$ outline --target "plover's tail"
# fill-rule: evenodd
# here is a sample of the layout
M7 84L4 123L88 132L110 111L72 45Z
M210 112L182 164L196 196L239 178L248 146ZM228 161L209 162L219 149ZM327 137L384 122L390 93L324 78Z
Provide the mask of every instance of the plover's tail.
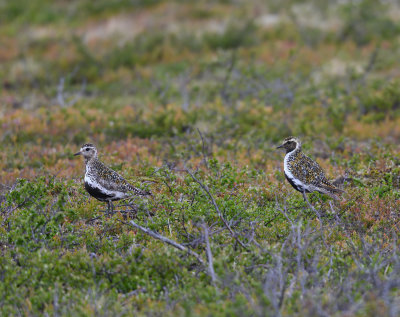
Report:
M152 195L151 191L142 190L132 186L131 189L131 190L135 195L142 196L152 196Z
M331 185L331 186L323 184L319 186L319 190L320 192L325 194L336 200L341 200L341 198L335 194L341 194L345 193L345 191L341 189L335 187Z

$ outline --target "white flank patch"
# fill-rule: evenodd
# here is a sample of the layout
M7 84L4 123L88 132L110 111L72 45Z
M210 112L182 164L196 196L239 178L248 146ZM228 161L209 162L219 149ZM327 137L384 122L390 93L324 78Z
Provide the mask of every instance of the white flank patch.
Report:
M304 190L312 191L314 190L313 186L310 186L306 185L295 177L293 175L288 167L288 163L290 158L298 148L299 145L297 143L296 146L295 150L292 151L286 154L284 160L284 171L288 178L297 186L306 189Z
M85 176L84 181L88 183L90 186L99 189L103 194L113 196L112 199L122 199L130 196L125 193L120 191L113 191L105 188L105 187L98 183L93 179L85 174Z

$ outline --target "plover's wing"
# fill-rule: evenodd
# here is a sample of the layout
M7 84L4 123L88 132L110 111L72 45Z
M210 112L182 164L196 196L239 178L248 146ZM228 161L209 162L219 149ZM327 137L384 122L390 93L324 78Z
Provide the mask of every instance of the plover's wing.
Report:
M344 192L344 191L335 187L327 178L325 174L325 173L321 167L317 162L306 156L305 157L305 163L308 169L311 171L309 176L310 178L309 180L311 185L321 188L329 192L334 193L340 193Z
M326 180L327 181L322 181L320 185L319 185L320 187L333 193L345 193L345 191L336 187L330 182Z
M324 172L318 163L313 160L305 155L301 155L294 163L292 170L293 175L302 182L307 185L311 185L316 186L323 181L328 182Z
M144 191L133 186L120 175L116 172L102 163L101 174L103 174L99 178L99 183L104 187L112 191L116 191L123 192L127 194L131 193L142 196L150 195L151 193L147 191Z

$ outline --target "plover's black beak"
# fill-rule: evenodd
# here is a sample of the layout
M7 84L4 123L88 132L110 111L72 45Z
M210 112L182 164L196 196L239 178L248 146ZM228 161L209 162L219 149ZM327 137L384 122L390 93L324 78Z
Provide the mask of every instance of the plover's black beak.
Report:
M83 153L81 151L76 153L75 152L74 156L81 155Z
M283 144L277 147L275 148L278 149L283 148L284 147Z

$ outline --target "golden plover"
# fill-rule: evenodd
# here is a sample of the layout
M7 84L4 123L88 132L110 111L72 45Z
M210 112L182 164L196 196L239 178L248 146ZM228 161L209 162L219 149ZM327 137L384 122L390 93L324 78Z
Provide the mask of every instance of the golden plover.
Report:
M120 175L116 172L104 164L98 159L96 147L92 144L89 143L82 146L79 152L78 152L73 155L83 155L85 162L85 175L84 179L86 191L92 196L100 201L107 202L108 204L108 212L112 212L113 208L112 201L115 201L132 197L132 194L142 196L151 195L151 192L138 189L133 186Z
M283 140L282 145L278 146L278 149L283 148L287 151L284 160L284 170L285 176L288 181L295 189L303 194L303 198L307 201L305 193L309 193L315 191L328 195L334 199L338 200L339 198L336 194L345 192L342 190L337 188L330 182L327 179L324 172L319 164L304 154L301 148L301 143L296 137L288 137Z

